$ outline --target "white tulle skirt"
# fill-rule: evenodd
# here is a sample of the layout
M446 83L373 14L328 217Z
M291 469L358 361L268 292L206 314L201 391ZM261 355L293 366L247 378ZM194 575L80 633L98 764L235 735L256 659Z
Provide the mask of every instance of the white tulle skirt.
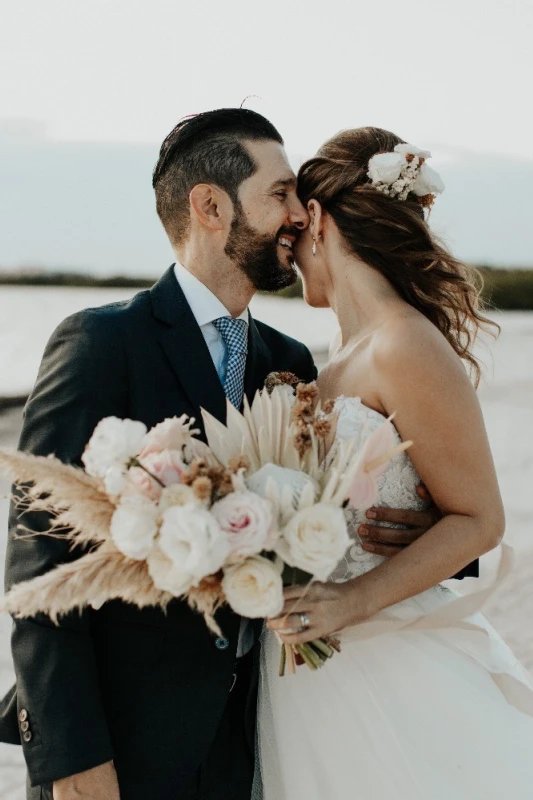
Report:
M438 587L395 606L371 622L344 632L342 649L318 673L300 667L295 676L279 677L280 644L272 633L264 632L259 697L257 756L260 770L253 797L269 800L429 800L533 800L533 680L480 613L456 619L473 601Z

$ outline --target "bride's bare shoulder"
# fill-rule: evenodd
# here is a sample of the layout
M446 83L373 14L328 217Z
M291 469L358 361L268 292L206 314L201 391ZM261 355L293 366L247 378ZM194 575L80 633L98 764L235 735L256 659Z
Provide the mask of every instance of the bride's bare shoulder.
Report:
M384 324L375 335L373 343L373 362L378 373L397 374L418 376L420 372L426 377L433 372L447 378L468 379L464 364L451 345L433 323L414 309L393 317Z

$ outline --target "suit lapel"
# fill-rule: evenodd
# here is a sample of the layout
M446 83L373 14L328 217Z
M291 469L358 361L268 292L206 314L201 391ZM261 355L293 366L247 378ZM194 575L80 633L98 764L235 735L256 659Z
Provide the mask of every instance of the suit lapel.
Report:
M244 380L244 393L251 404L257 390L262 388L266 377L272 369L270 352L263 340L252 316L249 313L249 330L247 363Z
M158 336L160 344L172 368L192 405L198 410L202 407L222 422L226 420L226 397L202 333L179 285L172 266L155 285L151 290L152 306L155 318L161 323ZM197 417L197 423L202 421Z

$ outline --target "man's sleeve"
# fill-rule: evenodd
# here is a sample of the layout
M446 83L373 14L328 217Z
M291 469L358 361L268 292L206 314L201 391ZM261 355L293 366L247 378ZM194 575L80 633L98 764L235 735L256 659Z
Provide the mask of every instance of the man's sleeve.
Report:
M22 743L32 785L46 783L80 772L111 760L113 753L102 705L91 628L91 610L64 615L56 627L46 616L14 620L12 648L17 684L17 711ZM39 455L54 454L65 462L77 463L99 419L109 415L124 416L126 387L125 359L119 338L105 315L94 311L77 314L61 324L48 343L34 390L26 407L20 450ZM60 537L22 535L19 526L35 531L48 530L48 519L44 513L22 513L13 502L10 511L8 548L6 558L6 588L49 571L57 564L79 557L80 550L72 552L67 542Z
M318 376L318 371L311 353L306 346L302 346L303 351L302 356L303 365L301 373L302 378L307 382L313 382Z

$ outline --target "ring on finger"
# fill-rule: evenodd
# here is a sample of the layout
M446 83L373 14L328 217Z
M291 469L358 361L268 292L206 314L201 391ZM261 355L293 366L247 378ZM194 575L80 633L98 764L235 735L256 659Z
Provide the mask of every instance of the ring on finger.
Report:
M277 633L283 635L292 635L302 633L310 627L310 621L308 615L304 613L299 614L290 615L299 619L300 624L299 626L283 628L278 630Z
M303 630L307 630L310 626L310 621L309 617L307 613L304 612L299 614L301 626L302 631Z

